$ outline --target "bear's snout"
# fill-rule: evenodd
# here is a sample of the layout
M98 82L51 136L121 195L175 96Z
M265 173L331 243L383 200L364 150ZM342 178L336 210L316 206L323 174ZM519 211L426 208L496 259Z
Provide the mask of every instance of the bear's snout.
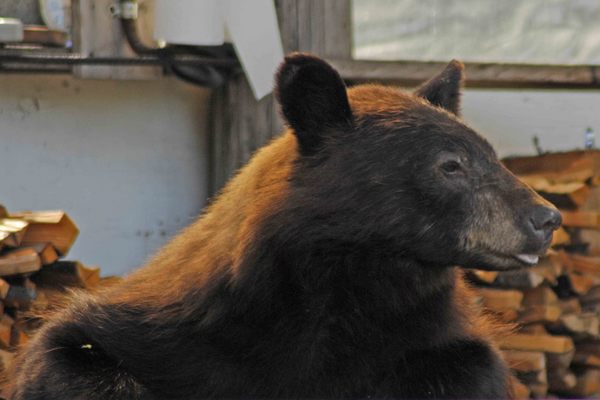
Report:
M529 210L524 219L524 228L527 239L527 243L525 252L537 255L543 255L550 245L552 240L553 232L560 227L562 221L562 217L559 211L551 205L546 205L536 204Z
M531 234L541 238L546 239L551 236L554 231L559 228L562 222L562 217L559 211L553 207L552 208L545 206L539 205L534 207L531 213L527 224Z

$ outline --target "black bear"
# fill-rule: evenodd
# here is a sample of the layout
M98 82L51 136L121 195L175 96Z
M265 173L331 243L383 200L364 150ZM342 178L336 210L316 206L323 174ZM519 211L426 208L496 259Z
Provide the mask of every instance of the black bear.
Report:
M455 61L411 95L389 87L365 85L347 89L337 72L323 60L298 53L287 57L276 76L276 94L290 129L255 155L198 221L167 245L149 264L126 278L122 283L94 295L79 295L69 307L44 326L21 355L14 377L13 399L188 399L215 398L507 398L508 369L483 329L486 322L472 303L456 266L501 270L531 266L547 248L561 220L559 212L503 168L491 146L458 117L463 65Z

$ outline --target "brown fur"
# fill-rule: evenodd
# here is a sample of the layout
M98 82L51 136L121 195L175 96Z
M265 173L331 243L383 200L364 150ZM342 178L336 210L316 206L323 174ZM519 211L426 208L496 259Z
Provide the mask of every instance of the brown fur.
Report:
M502 185L493 186L500 197L518 195L528 207L534 197L501 170L490 146L456 117L462 68L455 63L418 90L421 98L373 84L346 90L338 74L322 60L298 54L287 59L278 74L278 98L291 129L262 149L230 182L204 215L161 250L147 265L124 279L122 283L91 296L78 295L73 304L41 330L17 366L17 400L47 398L48 393L61 393L65 398L132 399L223 397L505 397L508 373L491 338L500 331L491 318L482 314L455 263L471 268L481 260L497 270L515 266L514 252L538 251L545 243L537 235L527 243L512 243L493 259L469 250L484 250L486 227L502 236L520 229L516 211L511 224L496 226L491 207L498 197L484 194L459 197L463 194L479 193L477 185L465 186L493 175ZM464 151L471 157L473 169L465 180L444 168ZM460 217L480 212L478 219ZM473 205L474 199L486 202L486 206ZM439 213L450 206L453 212Z
M288 180L296 152L296 142L291 132L287 132L267 146L260 150L249 164L237 174L199 220L187 228L165 247L143 268L136 271L126 278L123 286L110 291L108 297L115 303L142 304L151 305L160 309L180 293L194 287L201 287L217 272L222 269L231 269L230 273L235 276L244 251L253 238L254 228L265 217L276 210L286 196Z

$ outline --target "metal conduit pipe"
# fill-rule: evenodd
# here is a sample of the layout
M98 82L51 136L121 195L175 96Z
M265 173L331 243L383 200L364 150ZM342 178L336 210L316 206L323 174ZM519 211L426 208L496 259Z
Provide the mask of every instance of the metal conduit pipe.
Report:
M69 66L84 65L90 65L157 66L172 63L176 63L182 66L195 67L208 65L216 68L233 69L239 66L236 59L214 58L200 56L184 55L174 55L167 59L153 55L145 55L137 57L88 57L77 53L59 52L27 51L11 49L0 49L0 63L46 65L65 65Z
M136 22L137 18L137 0L119 0L118 9L113 9L113 14L119 18L124 35L132 50L141 56L154 56L164 61L167 70L184 81L200 86L214 88L222 85L232 72L231 68L212 63L199 64L191 65L179 62L178 57L187 56L197 56L221 61L224 65L234 60L238 66L233 49L228 45L209 47L181 46L169 45L165 47L151 47L146 45L139 36Z

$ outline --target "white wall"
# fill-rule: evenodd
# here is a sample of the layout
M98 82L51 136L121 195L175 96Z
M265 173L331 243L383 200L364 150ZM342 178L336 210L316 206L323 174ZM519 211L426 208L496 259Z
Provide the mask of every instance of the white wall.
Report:
M91 265L98 264L105 275L125 272L138 266L169 238L199 214L207 196L207 120L208 92L170 79L146 82L100 81L81 81L64 76L16 75L1 74L0 79L0 165L2 179L0 185L0 202L11 210L28 209L66 209L82 231L69 257ZM463 98L464 119L490 140L502 156L517 154L533 154L532 135L538 135L545 150L567 150L582 146L585 129L590 126L600 135L600 91L496 90L468 89Z
M80 228L81 234L68 257L90 265L99 264L104 275L122 273L139 265L164 242L197 215L205 202L207 182L207 108L209 92L169 79L145 82L103 81L81 81L64 76L16 75L2 74L0 78L0 165L1 172L0 200L9 210L32 209L64 209L72 216Z
M465 91L463 98L463 117L473 127L490 140L501 156L535 154L532 138L535 134L539 137L541 146L546 151L570 150L584 147L584 133L587 127L591 127L596 135L596 143L600 146L600 91L594 90L510 90L470 89Z

